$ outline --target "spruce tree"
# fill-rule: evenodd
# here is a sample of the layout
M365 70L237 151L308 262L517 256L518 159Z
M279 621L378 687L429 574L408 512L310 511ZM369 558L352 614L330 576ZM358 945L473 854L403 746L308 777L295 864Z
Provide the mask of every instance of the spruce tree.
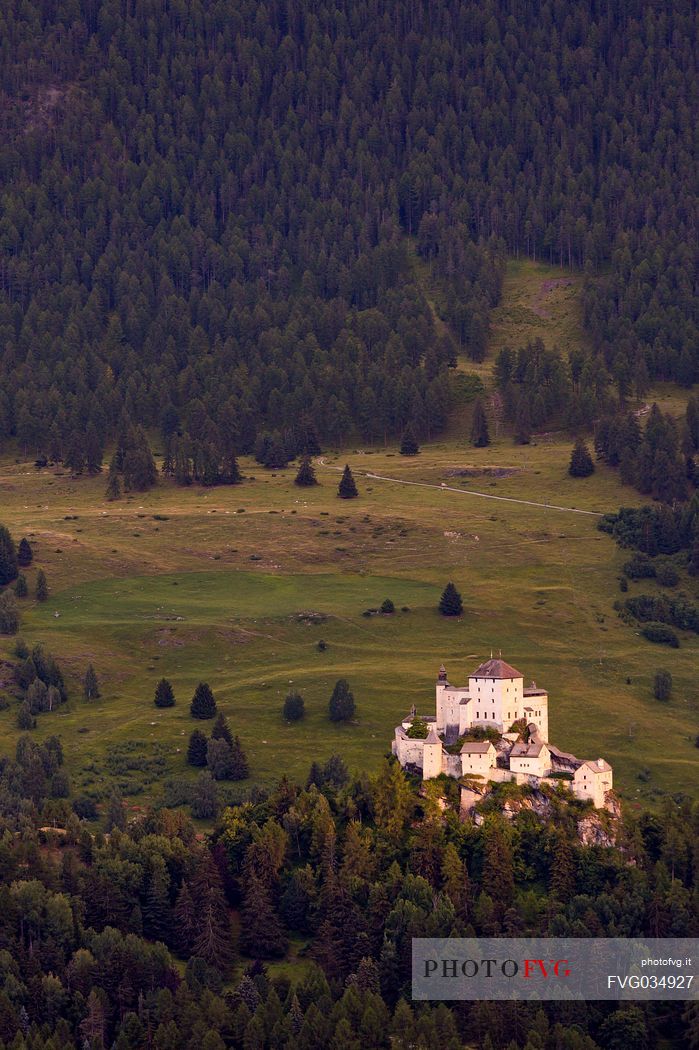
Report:
M33 557L33 551L31 545L25 536L21 539L17 549L17 560L19 567L24 568L28 567L32 563Z
M358 491L349 465L345 465L344 470L338 488L338 495L344 499L354 498L358 496Z
M339 679L335 685L329 703L329 716L330 720L335 722L348 721L353 718L355 711L355 701L347 680L343 679Z
M96 673L92 664L89 664L85 673L83 681L83 695L86 700L93 700L100 697L100 693L98 679Z
M595 471L595 467L587 445L580 436L576 441L572 453L568 472L571 477L581 478L590 476Z
M280 921L273 907L268 888L254 869L248 872L245 881L244 897L241 915L241 946L247 954L260 959L280 958L285 954L287 947L287 939Z
M305 713L305 707L303 698L300 693L294 691L288 694L284 702L283 711L283 717L288 721L297 721L303 718Z
M12 635L16 634L19 628L20 618L16 597L12 592L8 590L0 594L0 634L7 635Z
M446 586L441 596L439 604L439 611L443 616L458 617L463 613L463 604L461 595L456 588L453 582L449 582Z
M20 573L17 578L14 589L14 592L17 598L25 598L28 594L28 586L26 578L24 574Z
M188 883L183 879L175 904L174 917L175 945L179 954L187 959L192 953L198 927L197 922L197 912Z
M43 602L47 600L49 596L49 591L46 576L43 570L38 571L36 582L35 596L37 601Z
M400 454L404 456L413 456L418 454L420 450L419 445L415 437L412 427L409 424L402 436L400 448Z
M233 741L232 750L232 767L230 779L235 780L241 780L246 779L249 775L249 767L247 757L240 740L239 736L236 735Z
M190 709L191 717L199 719L207 719L214 718L216 714L216 702L208 683L201 682L197 686L191 702Z
M236 456L232 453L230 453L227 460L224 478L225 482L232 485L240 484L242 481L242 477Z
M522 396L519 401L516 412L514 431L514 440L516 444L523 445L529 444L531 440L531 419L528 400L525 396Z
M230 730L226 717L221 712L217 717L212 729L211 735L213 739L220 739L225 741L229 746L233 746L233 736Z
M192 947L194 956L202 959L222 974L227 975L234 957L233 936L220 872L210 853L205 850L196 869L192 884L192 898L196 903L195 923Z
M111 501L118 500L121 496L121 485L118 473L114 467L114 460L112 460L112 464L110 466L105 494L106 498Z
M204 733L197 729L192 732L189 739L187 753L187 761L189 765L196 767L202 767L206 766L207 758L207 738Z
M18 558L14 543L8 530L4 525L0 525L0 588L14 581L18 575Z
M172 685L169 680L162 678L158 683L155 690L154 701L155 706L159 708L168 708L175 705L175 695Z
M471 441L474 446L479 448L488 446L490 442L489 432L486 414L482 400L479 398L475 401L471 430Z
M309 457L305 455L301 461L296 477L293 482L300 487L310 487L318 484L314 468Z
M207 745L206 765L215 781L232 779L234 768L233 748L225 739L218 739L210 738Z

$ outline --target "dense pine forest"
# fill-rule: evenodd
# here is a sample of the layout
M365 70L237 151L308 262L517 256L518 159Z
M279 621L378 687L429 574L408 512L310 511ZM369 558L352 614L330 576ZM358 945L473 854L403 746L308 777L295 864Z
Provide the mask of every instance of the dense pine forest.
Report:
M394 760L385 762L374 777L351 776L338 756L312 769L304 788L282 781L275 790L223 811L208 844L188 819L172 811L148 812L131 821L117 796L110 802L102 829L73 813L59 781L64 756L55 737L38 746L25 736L0 767L2 902L0 932L0 1046L20 1050L182 1050L268 1050L460 1050L463 1046L517 1050L646 1050L658 1046L699 1046L699 1013L695 1004L534 1003L411 1004L409 997L412 936L522 935L691 937L697 935L697 810L688 802L669 802L661 815L599 820L584 803L565 801L561 790L538 795L510 784L483 806L480 825L461 822L453 806L458 785L442 777L421 798ZM293 937L300 954L294 964L277 968ZM506 798L514 815L508 822L499 810ZM450 803L444 812L437 801L443 791Z
M182 2L178 0L9 0L0 10L0 440L15 439L25 453L65 460L73 470L96 468L106 442L128 426L160 427L173 460L207 461L200 471L224 478L231 455L252 450L262 435L294 453L308 447L309 426L322 441L379 440L412 427L418 437L436 435L445 423L450 394L448 371L460 351L479 361L485 353L490 308L498 302L505 253L542 258L588 271L584 310L593 351L574 365L572 421L609 410L608 400L642 392L653 378L691 384L699 374L696 310L697 239L692 142L696 96L693 3L631 1L625 4L438 0L428 2ZM430 267L450 334L439 335L415 272L416 255Z

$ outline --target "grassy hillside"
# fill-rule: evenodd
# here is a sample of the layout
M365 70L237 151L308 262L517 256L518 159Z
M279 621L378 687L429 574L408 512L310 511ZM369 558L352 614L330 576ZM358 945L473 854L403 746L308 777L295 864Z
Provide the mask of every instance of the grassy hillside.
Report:
M673 654L644 642L617 619L611 607L623 554L596 527L596 516L476 496L470 492L601 512L638 499L604 468L582 482L566 477L569 443L556 441L517 449L505 441L483 451L447 444L432 447L411 461L387 452L330 456L319 469L320 487L309 491L293 487L293 469L270 474L247 462L244 471L256 477L235 489L181 490L163 484L153 492L110 504L103 499L104 478L71 480L19 464L2 471L3 517L16 536L30 535L53 590L45 606L26 601L22 634L29 643L40 639L59 655L69 671L71 701L62 712L41 717L37 735L60 733L77 783L93 788L105 779L104 761L114 744L138 740L146 757L154 744L168 774L186 774L183 749L192 726L187 702L197 681L209 680L225 713L249 750L254 779L268 782L283 772L301 778L312 760L340 750L351 765L371 770L390 745L392 727L412 703L431 711L435 670L443 659L456 682L494 648L551 692L551 736L559 745L593 758L602 753L616 765L618 783L628 796L696 788L697 765L692 736L699 728L699 693L694 674L699 643L689 636ZM349 677L358 703L358 725L334 727L326 719L327 701L335 679ZM464 594L467 614L458 622L444 621L434 609L446 580L453 578ZM307 697L308 718L292 728L281 720L281 701L292 684ZM677 683L671 704L660 705L650 697L651 676L658 666L670 666ZM90 705L79 697L78 677L91 660L104 682L104 696ZM348 502L336 498L337 471L347 457L357 472L361 498ZM173 710L157 711L152 704L153 686L161 674L173 679L179 702ZM0 714L0 740L6 750L16 737L14 704ZM389 596L399 611L392 617L362 617ZM419 483L409 486L359 476L362 471ZM653 771L648 785L636 779L646 766ZM3 639L2 651L9 656L13 643ZM159 791L154 781L142 797ZM131 773L132 788L143 776Z
M52 590L44 606L24 599L22 635L29 644L42 640L60 658L69 679L71 700L59 713L41 716L37 736L60 733L77 789L105 790L114 772L138 804L159 795L163 776L190 776L183 754L193 725L187 711L195 683L206 678L248 751L255 782L268 783L284 772L302 779L312 759L341 752L351 766L372 770L390 746L393 727L413 702L426 713L433 709L435 670L444 660L453 681L462 681L481 659L495 649L550 692L552 741L585 757L607 756L614 764L617 783L628 799L661 797L662 792L697 791L699 777L694 737L699 729L698 638L686 636L678 652L655 647L619 621L612 608L624 555L596 527L597 515L641 500L602 465L590 479L574 480L566 475L571 440L560 434L515 447L503 433L489 449L473 450L462 438L471 408L458 409L451 437L408 460L390 450L355 449L321 458L318 487L310 490L293 486L294 468L272 473L244 460L245 483L236 488L180 489L163 482L152 492L106 502L104 477L81 478L15 461L0 465L1 517L17 538L29 535ZM514 262L508 272L503 303L495 315L492 350L536 335L569 347L579 338L578 279L538 265ZM327 701L339 676L348 677L359 705L356 725L335 727L327 720ZM464 595L466 613L458 623L444 620L435 612L439 593L452 578ZM291 727L280 717L283 698L292 686L304 693L308 717ZM652 699L651 678L658 667L670 667L676 685L669 705ZM337 499L338 470L347 460L356 472L361 497L351 502ZM176 708L160 712L152 704L154 684L163 675L173 679L178 700ZM103 697L90 705L81 699L79 679L90 661L103 682ZM0 747L10 750L17 736L15 702L0 712ZM361 615L388 596L397 606L394 617ZM681 394L668 387L663 407L680 411ZM9 669L0 668L0 693L12 694ZM13 640L0 638L0 657L12 658ZM493 351L481 369L487 378ZM630 590L656 587L646 580ZM682 584L696 594L696 581Z

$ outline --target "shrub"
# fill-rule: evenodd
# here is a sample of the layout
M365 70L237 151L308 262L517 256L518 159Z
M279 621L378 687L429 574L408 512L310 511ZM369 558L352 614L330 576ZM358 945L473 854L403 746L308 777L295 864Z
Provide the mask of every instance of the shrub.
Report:
M28 702L24 701L20 706L17 717L17 722L18 728L24 731L30 730L36 728L36 719L32 713L31 708Z
M81 795L74 800L73 805L73 809L76 815L81 819L93 821L98 818L98 811L96 803L93 799L85 795Z
M636 553L623 567L623 571L630 579L654 578L656 574L656 569L655 564L651 558L642 553Z
M659 623L648 623L642 628L641 633L644 638L654 643L668 645L673 648L679 648L679 640L675 631L663 624Z
M626 576L621 576L619 583L620 591L624 593L628 592L628 580Z
M655 574L658 584L665 587L673 587L677 585L679 581L679 575L674 565L670 562L658 562L656 565L656 570Z
M416 717L407 731L407 736L412 739L424 739L427 737L429 730L427 723L422 719Z
M387 598L382 602L379 611L383 614L391 614L395 613L395 606L391 599Z
M669 700L672 689L672 676L670 672L666 670L659 670L655 672L653 690L655 699L661 701L665 701Z
M218 809L218 795L215 783L209 771L201 773L193 789L191 803L192 815L198 819L210 819L214 817Z

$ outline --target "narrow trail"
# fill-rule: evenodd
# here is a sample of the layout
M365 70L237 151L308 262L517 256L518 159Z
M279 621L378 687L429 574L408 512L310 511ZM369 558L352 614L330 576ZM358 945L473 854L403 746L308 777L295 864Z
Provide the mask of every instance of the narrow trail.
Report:
M495 495L474 490L457 488L443 483L437 484L399 479L366 471L354 470L353 472L369 479L383 481L407 486L428 488L446 492L455 493L462 496L470 496L492 500L536 507L544 509L589 516L599 517L606 513L605 511L585 510L548 503L543 503L535 501ZM343 468L332 466L326 463L324 458L320 457L316 461L317 465L323 468L341 473Z

